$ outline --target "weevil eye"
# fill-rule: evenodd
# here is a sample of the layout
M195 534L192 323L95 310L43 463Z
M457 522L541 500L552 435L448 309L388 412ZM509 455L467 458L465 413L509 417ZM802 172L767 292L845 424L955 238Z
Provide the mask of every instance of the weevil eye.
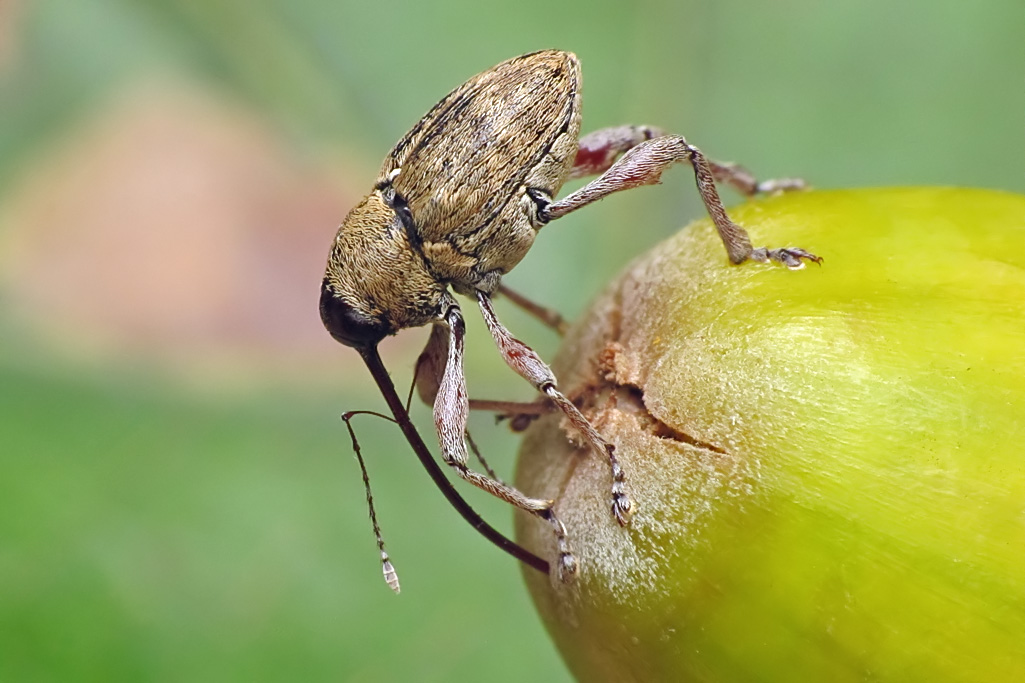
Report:
M373 347L392 331L389 325L384 321L375 319L359 311L335 293L326 278L322 284L322 289L319 308L323 324L332 337L344 345L355 347Z

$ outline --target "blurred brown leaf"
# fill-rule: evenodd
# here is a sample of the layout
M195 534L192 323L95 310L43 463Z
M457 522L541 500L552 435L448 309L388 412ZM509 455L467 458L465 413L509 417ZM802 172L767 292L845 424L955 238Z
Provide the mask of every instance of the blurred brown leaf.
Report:
M131 352L179 362L248 362L313 365L328 352L337 361L337 345L324 333L316 310L323 263L335 228L356 196L345 191L344 171L300 157L274 128L246 109L198 87L164 84L129 90L72 133L29 171L7 205L4 280L18 313L65 345L89 348L104 355Z

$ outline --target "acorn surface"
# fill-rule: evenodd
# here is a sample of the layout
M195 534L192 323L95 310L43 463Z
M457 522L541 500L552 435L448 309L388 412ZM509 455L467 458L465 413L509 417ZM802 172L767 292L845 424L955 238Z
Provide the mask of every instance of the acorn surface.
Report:
M633 263L569 332L553 366L563 389L616 447L636 511L629 527L619 527L611 512L608 462L583 448L556 414L531 425L521 450L515 483L529 494L554 499L580 565L576 580L566 585L527 568L525 578L542 618L574 675L587 681L1025 680L1025 196L982 190L925 188L794 193L734 207L730 216L749 230L756 245L804 247L825 260L798 272L760 264L730 265L709 220L698 221ZM545 557L556 556L549 527L521 513L516 520L518 541Z

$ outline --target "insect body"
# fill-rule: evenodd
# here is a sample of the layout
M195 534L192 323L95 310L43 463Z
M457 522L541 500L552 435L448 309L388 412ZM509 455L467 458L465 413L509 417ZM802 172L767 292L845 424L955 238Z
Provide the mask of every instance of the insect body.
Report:
M665 168L683 160L694 166L699 192L733 262L775 260L795 269L803 266L802 259L820 260L802 249L753 249L745 230L728 219L714 182L726 182L747 195L802 187L799 180L758 182L741 167L709 161L682 137L644 126L624 126L601 130L580 138L580 67L574 54L549 49L508 60L472 78L440 101L399 141L385 159L373 191L345 217L331 249L321 291L320 312L326 328L336 340L358 350L381 389L400 428L446 495L475 526L506 550L541 569L548 565L482 523L441 475L398 398L376 350L380 340L404 328L434 325L415 378L421 395L433 402L434 418L443 458L463 479L550 523L557 542L556 575L565 581L578 567L551 501L534 499L493 477L471 470L467 459L466 428L469 406L463 370L464 321L452 291L475 299L505 361L562 412L593 450L609 461L611 470L611 510L620 524L627 525L633 508L614 449L558 389L556 378L535 352L512 336L496 317L491 301L504 276L525 256L543 225L617 191L657 182ZM600 177L560 201L556 197L565 179L601 173ZM392 570L378 533L386 575Z

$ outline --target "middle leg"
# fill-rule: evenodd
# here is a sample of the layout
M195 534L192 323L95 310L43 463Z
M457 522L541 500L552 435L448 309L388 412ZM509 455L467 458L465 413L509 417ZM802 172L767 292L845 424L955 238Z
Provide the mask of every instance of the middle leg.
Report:
M626 492L625 475L616 456L614 445L603 438L575 405L557 388L556 379L551 370L530 347L512 336L497 318L489 295L478 290L477 299L485 321L506 363L530 383L560 409L595 452L606 457L610 465L612 476L612 511L620 525L627 526L633 513L633 505Z
M533 317L553 330L560 336L564 336L570 325L561 314L554 310L537 303L500 283L497 292L505 297L512 303Z

